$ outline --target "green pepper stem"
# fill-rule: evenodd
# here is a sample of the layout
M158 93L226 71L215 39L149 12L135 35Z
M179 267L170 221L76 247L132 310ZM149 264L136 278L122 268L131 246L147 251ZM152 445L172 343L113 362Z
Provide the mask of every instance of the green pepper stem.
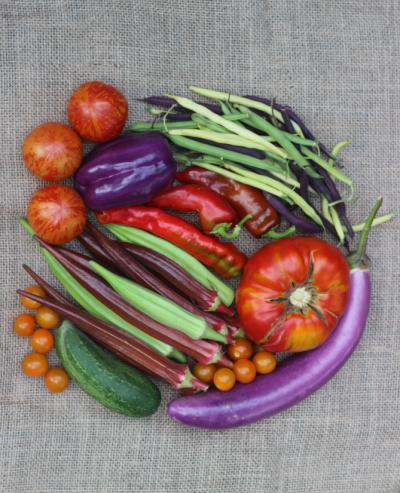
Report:
M372 227L373 221L376 215L382 204L382 197L379 197L369 214L366 221L364 226L361 232L357 248L355 252L348 257L348 261L351 268L354 268L364 263L368 263L368 260L366 256L366 248L369 234Z
M237 238L241 232L241 228L245 222L251 219L252 215L249 214L243 217L241 221L232 227L232 223L222 223L216 224L210 232L210 234L217 235L230 240Z
M287 230L281 231L277 231L276 228L273 228L267 232L263 235L261 236L264 238L268 238L274 240L276 240L294 235L296 232L296 228L293 224L286 229Z

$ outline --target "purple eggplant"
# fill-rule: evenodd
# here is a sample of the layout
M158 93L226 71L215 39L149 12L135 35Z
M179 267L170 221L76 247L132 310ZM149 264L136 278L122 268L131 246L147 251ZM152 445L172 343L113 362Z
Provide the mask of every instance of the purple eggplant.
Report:
M104 144L98 146L86 156L82 165L75 176L75 188L83 197L87 206L95 210L100 210L114 207L143 204L167 189L172 185L176 172L176 165L167 141L160 133L152 132L150 133L124 135Z

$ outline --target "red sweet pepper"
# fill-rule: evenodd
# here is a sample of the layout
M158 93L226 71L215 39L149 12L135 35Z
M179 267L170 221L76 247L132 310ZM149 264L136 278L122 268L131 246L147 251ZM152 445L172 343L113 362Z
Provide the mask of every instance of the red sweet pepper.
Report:
M191 167L177 173L176 178L182 182L202 185L221 195L236 210L241 220L250 214L251 219L247 220L244 225L253 236L258 237L262 235L270 229L278 225L280 221L279 215L260 191L250 186L236 182L236 181L222 176L210 171L197 167Z
M108 209L96 214L98 220L103 224L114 223L139 228L167 240L188 252L204 264L212 268L223 277L228 278L240 275L248 258L231 243L223 243L213 237L208 236L199 231L195 226L179 217L170 214L158 208L142 206L125 207Z
M147 205L163 208L169 208L177 211L190 212L197 212L202 230L208 234L217 234L230 239L237 237L240 232L240 225L236 224L238 221L238 217L233 207L220 195L209 188L202 185L190 184L186 184L174 187L152 199Z

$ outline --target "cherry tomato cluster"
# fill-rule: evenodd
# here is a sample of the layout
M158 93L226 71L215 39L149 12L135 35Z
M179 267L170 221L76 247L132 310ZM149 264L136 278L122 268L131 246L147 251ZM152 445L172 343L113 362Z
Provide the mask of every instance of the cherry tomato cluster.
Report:
M21 366L24 374L30 377L44 377L44 383L48 390L53 393L59 393L66 389L70 380L64 369L60 368L49 368L48 358L44 355L54 348L54 339L51 329L55 329L60 323L60 316L53 310L23 296L21 296L20 300L23 307L27 309L35 310L35 315L25 312L17 316L14 322L14 330L17 335L26 337L30 337L30 344L33 350L23 358ZM40 286L34 285L27 288L24 290L42 297L46 296L44 291Z
M213 383L216 388L221 391L229 391L235 386L236 382L244 384L252 382L255 378L257 374L266 374L271 372L275 369L277 362L274 354L266 351L256 351L253 345L249 340L243 338L239 338L229 345L227 353L229 357L233 362L233 369L222 367L218 368L216 364L196 364L193 369L193 373L198 379L207 384Z

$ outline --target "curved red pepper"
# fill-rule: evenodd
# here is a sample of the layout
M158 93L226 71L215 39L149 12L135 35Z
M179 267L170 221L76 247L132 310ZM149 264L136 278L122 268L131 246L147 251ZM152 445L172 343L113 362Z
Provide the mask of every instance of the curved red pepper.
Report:
M203 231L208 234L217 234L229 238L236 237L240 232L240 228L234 228L232 232L228 231L237 223L238 219L236 212L228 202L223 197L212 190L202 185L192 184L185 184L176 186L152 199L147 205L163 208L167 208L184 212L197 212L200 225Z
M157 208L140 206L133 206L129 207L113 208L96 214L98 220L103 224L114 223L138 228L159 236L185 250L207 266L211 267L223 277L228 278L236 276L240 274L247 260L246 256L232 243L222 243L213 237L207 236L198 230L195 226L180 218Z
M210 171L197 167L191 167L177 173L176 179L182 182L202 185L221 195L236 211L241 219L251 214L251 218L245 222L245 226L252 235L258 237L279 224L280 220L279 215L260 191L250 186L236 182L236 181L222 176Z

